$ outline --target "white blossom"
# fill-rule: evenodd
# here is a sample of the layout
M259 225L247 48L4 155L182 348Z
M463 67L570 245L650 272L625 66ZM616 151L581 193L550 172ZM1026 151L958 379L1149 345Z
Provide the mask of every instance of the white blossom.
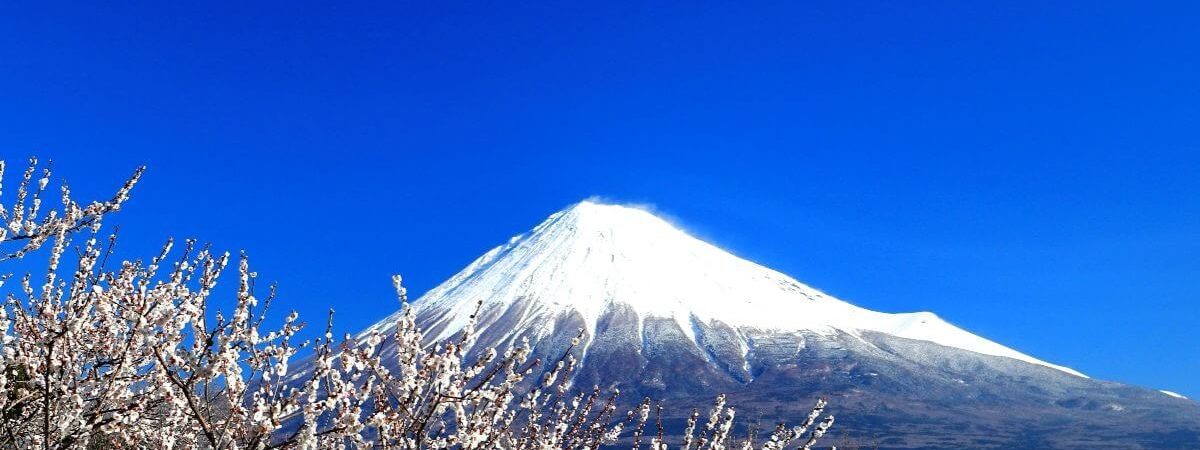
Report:
M237 283L232 311L210 309L210 298L230 261L229 252L215 252L188 239L179 255L170 239L151 260L108 261L117 236L98 242L103 217L121 209L144 170L139 167L110 199L81 206L62 185L61 205L45 212L42 198L52 177L48 166L34 184L38 163L33 160L18 182L13 204L0 206L0 262L43 254L47 259L44 273L21 276L0 308L0 448L317 449L594 449L615 443L630 431L634 448L638 448L652 409L648 398L621 421L616 415L619 391L604 393L596 386L588 392L570 389L577 361L573 351L587 337L582 329L562 355L549 363L533 357L528 339L506 349L480 349L470 363L467 356L475 341L474 314L460 336L445 342L426 343L398 275L392 281L403 310L390 332L334 340L332 309L320 339L296 343L303 322L293 310L278 328L263 327L276 289L261 290L245 253L236 261ZM735 413L720 395L703 431L694 437L699 412L689 420L681 450L725 450ZM798 428L779 427L762 450L782 450L812 427L826 405L823 399ZM803 440L802 448L808 450L833 424L830 415ZM666 450L659 405L655 417L658 435L650 439L651 450ZM307 351L305 363L294 362L303 348ZM70 252L76 236L82 245ZM11 277L0 274L0 287ZM6 165L0 160L0 183Z

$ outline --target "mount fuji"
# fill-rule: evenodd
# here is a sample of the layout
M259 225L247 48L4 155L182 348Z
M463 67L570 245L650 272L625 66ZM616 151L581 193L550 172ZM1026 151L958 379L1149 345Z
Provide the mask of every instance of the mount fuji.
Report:
M461 330L478 307L475 349L502 348L528 338L536 353L549 358L561 354L583 329L575 385L619 388L631 403L645 396L663 400L680 417L722 393L770 429L776 420L790 420L804 413L815 397L826 396L839 419L836 429L856 446L885 448L1200 449L1200 404L1155 390L1092 379L1073 369L1047 362L968 332L928 312L890 314L861 308L808 286L788 276L736 256L692 236L642 208L583 201L553 215L527 233L515 237L488 252L413 303L418 323L432 342L450 337ZM394 314L362 332L388 332L396 320Z

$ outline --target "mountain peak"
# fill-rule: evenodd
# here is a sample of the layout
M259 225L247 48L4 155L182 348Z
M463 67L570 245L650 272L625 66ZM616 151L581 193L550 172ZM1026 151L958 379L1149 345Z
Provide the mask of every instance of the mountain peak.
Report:
M621 229L626 232L661 233L684 233L676 227L643 207L614 203L604 202L592 199L587 199L574 204L551 216L544 223L577 227L598 231Z
M947 448L1093 448L1098 439L1118 447L1142 447L1155 438L1154 448L1194 448L1200 407L1161 392L1090 379L1076 371L1042 361L956 327L931 312L889 313L873 311L839 300L788 276L732 254L692 236L643 208L585 200L551 215L534 228L483 254L460 272L414 302L408 312L428 343L458 339L474 314L473 339L466 341L469 358L490 348L503 352L516 346L527 346L531 360L555 361L569 351L577 360L570 382L585 392L590 387L620 389L622 411L648 396L667 399L682 412L711 401L711 396L722 392L766 422L808 413L794 407L796 400L818 396L838 399L839 415L867 418L854 426L878 428L878 424L905 424L888 430L900 446L940 445ZM396 370L406 370L395 340L385 339L381 350ZM390 334L401 312L370 327L365 333ZM867 428L850 428L855 435L870 435ZM663 416L681 423L686 416Z
M735 329L859 336L871 331L990 355L1007 357L1084 376L1070 369L1046 363L960 329L928 312L890 314L866 310L828 295L783 274L741 258L694 237L642 208L584 200L548 217L535 228L484 254L455 276L423 296L413 305L426 314L438 317L432 328L436 339L447 338L460 330L475 310L477 302L482 302L479 328L492 328L510 342L518 335L546 336L554 332L555 322L565 317L575 317L592 337L614 311L626 311L637 317L636 329L646 339L644 324L651 319L666 319L674 324L675 332L699 346L698 330L719 325ZM388 326L388 319L370 329L377 331Z

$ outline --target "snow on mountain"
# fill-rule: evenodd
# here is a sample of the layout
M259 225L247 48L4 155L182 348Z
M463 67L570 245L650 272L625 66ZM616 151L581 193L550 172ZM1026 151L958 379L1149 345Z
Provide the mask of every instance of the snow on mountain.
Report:
M430 342L454 337L478 309L473 353L488 347L503 349L527 339L534 357L544 361L563 356L582 327L586 334L572 350L579 362L571 380L576 386L620 390L622 407L634 408L643 397L669 403L664 420L682 424L691 408L707 408L715 394L725 393L742 415L789 423L805 414L814 397L828 397L839 413L838 430L850 436L886 436L888 449L934 449L1081 450L1139 448L1149 450L1200 449L1200 404L1170 397L1170 393L1088 378L1069 368L1052 365L961 329L927 312L888 314L857 307L695 238L643 209L584 201L549 217L534 229L490 251L413 303L416 322ZM364 331L387 333L395 322L394 315ZM380 353L386 360L394 355L394 343L385 340Z
M556 320L564 315L578 315L591 337L604 316L619 308L629 308L637 315L637 335L652 341L643 331L648 319L672 319L690 342L698 344L697 325L727 325L736 331L743 353L750 351L746 330L815 333L825 335L844 333L861 338L865 332L875 332L1049 367L1082 378L1086 375L1069 368L1051 364L965 331L928 312L889 314L861 308L816 290L788 276L733 255L717 247L693 237L644 209L585 201L552 215L527 234L516 236L477 259L466 268L413 303L435 321L423 325L437 334L436 339L447 338L462 328L480 300L482 312L494 312L492 320L480 320L480 332L492 327L496 342L512 341L518 333L542 338L551 334ZM363 332L386 331L394 320L391 316Z
M1181 399L1188 399L1188 397L1182 395L1171 391L1165 390L1160 390L1158 391L1168 396Z

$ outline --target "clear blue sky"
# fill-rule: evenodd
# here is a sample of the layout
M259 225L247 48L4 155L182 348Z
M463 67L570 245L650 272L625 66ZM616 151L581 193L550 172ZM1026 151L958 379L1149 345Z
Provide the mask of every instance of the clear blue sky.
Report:
M198 237L230 250L249 250L261 275L281 282L284 304L313 319L334 304L343 330L356 331L394 309L388 274L402 271L415 292L427 290L483 252L568 204L592 195L654 204L700 236L857 304L884 311L932 310L956 324L1023 351L1098 377L1200 395L1200 133L1200 11L1194 2L892 2L790 2L743 4L580 5L575 2L287 3L62 5L36 10L0 4L0 155L12 161L34 153L52 159L83 198L105 195L137 164L150 166L128 209L115 218L125 232L125 251L144 254L168 236Z

